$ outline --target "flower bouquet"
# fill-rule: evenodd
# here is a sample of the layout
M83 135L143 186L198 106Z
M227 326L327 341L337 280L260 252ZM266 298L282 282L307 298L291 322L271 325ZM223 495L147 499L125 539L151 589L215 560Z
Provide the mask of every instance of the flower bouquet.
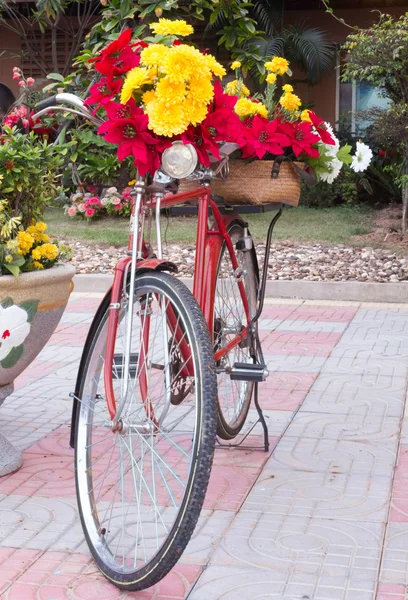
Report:
M126 30L94 59L94 66L102 78L91 87L91 94L86 103L102 113L106 120L98 131L108 141L116 144L119 161L131 155L140 175L153 174L162 166L162 153L174 143L190 145L202 166L209 167L211 160L222 160L224 143L239 150L240 163L231 162L231 183L215 183L215 191L225 196L232 185L232 197L227 200L258 202L285 201L297 205L300 193L299 173L305 168L319 179L331 183L339 173L343 164L349 164L356 170L364 170L369 164L372 154L369 148L359 142L356 155L352 158L350 145L341 147L331 127L310 110L301 110L301 101L289 83L279 86L278 78L291 76L288 60L275 56L264 65L268 73L264 92L252 96L241 75L240 62L231 64L237 78L223 88L220 82L227 72L212 55L204 53L178 39L193 33L193 28L185 22L162 19L150 26L155 35L145 40L132 41L132 30ZM282 188L280 193L271 198L271 191ZM262 184L268 182L266 194L262 194ZM284 159L291 162L280 167ZM242 169L242 159L247 167Z

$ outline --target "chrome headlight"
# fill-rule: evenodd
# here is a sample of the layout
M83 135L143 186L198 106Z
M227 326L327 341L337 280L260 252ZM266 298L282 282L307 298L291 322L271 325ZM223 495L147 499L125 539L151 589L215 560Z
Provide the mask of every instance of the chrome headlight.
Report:
M173 141L172 146L163 151L162 157L162 170L169 176L175 179L183 179L189 176L196 168L198 161L197 151L192 144L185 144L181 141Z

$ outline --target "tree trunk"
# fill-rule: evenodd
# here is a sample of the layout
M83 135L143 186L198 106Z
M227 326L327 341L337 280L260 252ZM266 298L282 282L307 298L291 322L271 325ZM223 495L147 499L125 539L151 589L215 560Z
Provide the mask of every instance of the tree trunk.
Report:
M403 175L402 196L402 224L401 226L403 236L407 233L407 228L408 206L408 156L406 155L404 159Z

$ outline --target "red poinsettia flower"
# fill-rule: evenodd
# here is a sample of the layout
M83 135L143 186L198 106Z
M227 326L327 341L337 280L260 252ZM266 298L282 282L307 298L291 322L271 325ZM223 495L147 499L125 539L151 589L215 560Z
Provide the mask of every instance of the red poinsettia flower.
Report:
M214 84L214 109L228 109L229 111L233 111L236 104L238 100L238 96L231 96L224 93L221 83L217 80Z
M102 77L100 81L91 86L90 91L90 96L85 100L84 105L97 105L97 108L102 105L106 105L115 95L119 93L122 84L121 80L114 80L108 77Z
M209 130L202 124L196 127L190 126L181 136L182 141L186 144L192 144L195 148L197 152L199 161L203 166L208 167L210 166L209 152L220 161L220 156L218 146L214 140Z
M311 131L312 125L310 122L296 122L292 123L286 122L280 122L278 126L279 131L287 136L290 140L290 144L296 157L302 154L305 154L309 156L318 158L320 156L319 152L315 146L320 140L319 136Z
M320 136L323 143L331 145L335 145L335 141L328 130L327 130L325 122L320 118L312 111L309 111L309 117L316 130Z
M208 130L213 140L217 141L234 142L241 137L240 131L242 127L240 119L235 113L225 108L222 108L208 114L202 125L207 130Z
M278 131L278 120L269 121L261 116L257 115L252 119L251 128L245 128L241 141L243 158L245 158L257 156L261 160L266 153L280 155L284 153L283 148L289 146L291 142L288 136Z
M110 121L115 121L120 119L124 119L140 115L140 109L133 98L131 98L126 105L116 102L112 100L105 105L105 110Z
M129 44L132 34L132 29L127 29L120 35L118 39L112 42L108 47L101 51L101 57L96 58L95 69L101 74L112 77L119 76L140 64L140 55L131 48L134 46L142 47L139 42L133 45Z
M98 129L98 133L104 136L104 140L118 145L117 155L119 160L122 161L129 156L133 156L135 165L142 177L148 172L154 173L160 165L160 159L161 153L169 144L169 142L164 142L147 131L148 118L139 107L131 108L132 113L131 117L108 120ZM114 107L110 107L109 110L114 110Z

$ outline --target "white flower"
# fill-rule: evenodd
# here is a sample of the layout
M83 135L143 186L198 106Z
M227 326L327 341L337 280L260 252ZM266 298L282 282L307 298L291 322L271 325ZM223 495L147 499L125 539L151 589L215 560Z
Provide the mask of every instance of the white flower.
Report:
M361 142L357 142L356 148L356 152L353 158L353 160L350 166L356 172L365 171L368 167L373 157L373 153L371 149L365 144Z
M111 187L106 190L106 195L117 194L118 192L117 188L115 187Z
M110 203L110 199L106 197L105 197L100 200L100 201L102 205L102 206L106 206Z
M9 354L12 349L21 345L29 334L30 330L30 325L28 322L28 315L26 311L18 306L14 305L6 308L0 307L0 362Z
M340 143L338 139L335 135L332 126L327 121L325 124L327 130L333 139L335 143L334 145L332 144L324 144L326 151L326 153L330 156L336 157L338 151L339 151L340 147Z
M79 212L84 213L86 209L85 205L84 203L80 203L79 205L78 203L77 209Z
M119 205L121 202L121 198L118 196L114 196L110 198L110 202L114 205Z
M329 162L327 166L328 170L324 173L319 173L319 179L328 183L332 184L339 174L343 165L342 161L334 157L333 160Z

